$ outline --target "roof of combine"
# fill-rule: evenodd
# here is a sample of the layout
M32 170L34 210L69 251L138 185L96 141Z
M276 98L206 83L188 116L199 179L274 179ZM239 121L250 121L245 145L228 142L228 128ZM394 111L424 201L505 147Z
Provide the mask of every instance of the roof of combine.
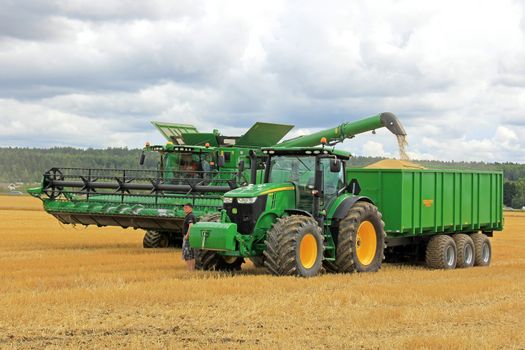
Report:
M257 122L242 136L224 136L215 131L211 133L204 133L198 132L197 128L193 125L169 123L152 121L152 123L161 133L167 140L172 142L177 145L187 145L204 146L206 143L213 147L225 146L258 147L268 147L277 144L294 126L292 125Z
M270 147L264 148L262 150L264 154L277 155L317 155L319 154L332 155L342 159L348 159L352 156L349 152L333 148L334 147Z

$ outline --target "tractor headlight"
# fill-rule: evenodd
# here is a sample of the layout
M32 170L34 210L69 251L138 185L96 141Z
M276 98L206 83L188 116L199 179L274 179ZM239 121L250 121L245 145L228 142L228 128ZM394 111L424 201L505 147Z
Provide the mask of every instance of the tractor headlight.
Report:
M231 204L233 202L233 198L231 197L224 197L223 200L224 203L227 204Z
M257 199L257 197L248 197L246 198L237 198L237 203L240 204L254 204Z

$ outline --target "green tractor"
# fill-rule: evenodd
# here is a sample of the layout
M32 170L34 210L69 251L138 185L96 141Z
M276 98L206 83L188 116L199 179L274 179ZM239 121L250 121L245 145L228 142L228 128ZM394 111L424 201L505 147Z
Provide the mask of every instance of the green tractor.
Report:
M328 271L353 272L377 271L381 266L385 245L385 233L381 213L368 197L354 195L353 182L347 183L345 167L350 153L326 147L280 147L264 148L263 153L268 155L263 183L233 190L224 194L224 208L217 222L199 222L190 229L190 246L200 250L198 255L199 265L204 269L239 269L245 256L263 263L272 274L283 275L313 276L319 273L323 267Z
M396 135L407 135L393 113L382 113L362 120L282 142L274 147L263 148L263 152L267 157L263 181L224 193L224 207L221 213L209 218L211 222L200 222L192 226L190 233L190 246L199 250L197 257L197 267L206 270L239 270L246 257L250 259L258 266L263 265L274 275L314 276L323 268L334 272L377 271L381 266L385 244L385 232L381 214L369 198L356 195L358 183L347 181L345 167L350 154L332 147L336 143L360 133L385 126ZM312 147L321 143L323 147Z

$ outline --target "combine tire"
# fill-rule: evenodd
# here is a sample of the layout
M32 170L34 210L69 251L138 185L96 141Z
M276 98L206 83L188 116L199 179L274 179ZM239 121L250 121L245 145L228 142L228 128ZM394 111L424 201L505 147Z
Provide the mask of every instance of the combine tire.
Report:
M375 272L379 270L384 256L385 240L386 234L384 230L384 224L381 214L373 204L366 202L358 202L353 205L344 219L340 221L339 229L339 233L337 245L335 266L338 272L346 273L357 272Z
M470 236L466 234L456 234L452 236L456 245L457 251L457 263L456 268L466 268L474 266L475 256L475 249L474 244Z
M277 220L267 234L266 242L266 249L264 252L266 268L274 275L288 275L306 277L314 276L318 274L322 266L324 246L323 242L324 238L318 224L313 218L300 215L291 215Z
M487 266L490 264L492 251L490 239L486 235L479 232L474 234L470 235L473 241L475 249L475 255L474 266Z
M167 248L169 245L169 238L167 234L156 231L155 231L150 230L145 233L143 240L143 247L146 248Z
M216 271L225 271L229 272L241 270L241 266L244 262L244 258L234 257L230 257L224 256L219 254L214 251L206 250L199 250L195 249L195 267L197 270ZM220 221L220 213L210 213L212 214L207 214L200 217L199 221L204 222L216 222Z
M426 255L425 259L428 267L436 269L453 269L456 267L457 259L457 255L456 244L453 238L447 235L434 235L430 240L427 245L426 251Z

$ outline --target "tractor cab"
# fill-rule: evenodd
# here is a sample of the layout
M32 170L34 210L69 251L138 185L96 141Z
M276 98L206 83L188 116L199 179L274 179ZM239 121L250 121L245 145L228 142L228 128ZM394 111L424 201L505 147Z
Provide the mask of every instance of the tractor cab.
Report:
M345 164L351 155L346 152L323 147L292 147L282 148L264 148L262 153L268 155L264 183L292 182L295 190L295 209L313 214L314 218L319 218L322 212L346 189Z

